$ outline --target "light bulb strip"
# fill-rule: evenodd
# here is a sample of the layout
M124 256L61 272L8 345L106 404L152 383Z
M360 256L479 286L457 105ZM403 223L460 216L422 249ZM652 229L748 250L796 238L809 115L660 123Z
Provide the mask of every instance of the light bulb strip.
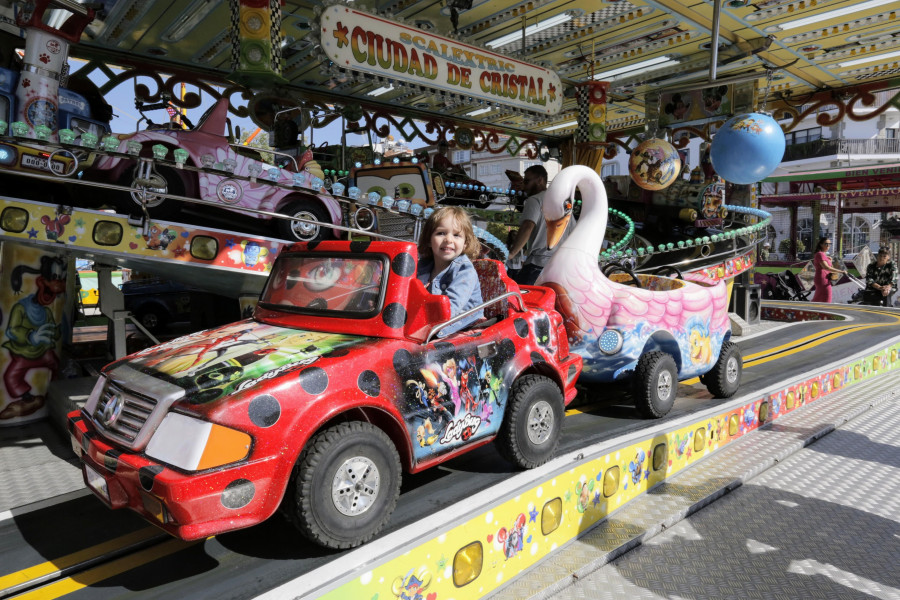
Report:
M814 41L818 41L828 36L830 31L833 35L839 31L850 31L863 27L869 27L880 22L884 22L897 21L897 11L889 11L875 15L822 28L811 31L785 37L782 41L785 45L792 45L805 42Z
M881 51L889 50L893 48L900 47L900 38L892 38L889 40L884 40L877 43L861 45L855 48L847 48L835 51L827 52L823 54L815 56L813 60L817 62L824 62L837 61L842 59L855 58L863 59L867 56L872 56L871 60L876 60L878 55L874 54ZM845 63L838 66L848 66Z

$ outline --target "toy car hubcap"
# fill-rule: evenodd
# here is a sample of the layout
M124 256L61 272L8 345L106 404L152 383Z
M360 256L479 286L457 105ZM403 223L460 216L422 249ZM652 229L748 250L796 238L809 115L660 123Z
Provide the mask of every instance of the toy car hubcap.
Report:
M738 374L738 362L734 357L730 357L726 364L726 377L729 383L733 383L737 380Z
M545 401L540 401L533 405L530 410L527 421L527 433L529 441L534 444L542 444L548 440L552 431L554 422L554 415L551 405Z
M301 221L292 221L292 230L297 238L298 239L304 241L311 240L315 238L319 230L319 226L312 223ZM305 211L300 211L290 216L305 219L318 220L315 214Z
M136 179L133 185L144 192L132 192L132 197L136 203L142 204L142 196L146 197L146 205L151 208L161 204L166 200L158 195L167 193L168 189L167 183L165 179L159 175L152 173L147 180L143 181L144 185L139 186Z
M380 482L378 467L366 457L359 456L348 459L340 465L333 479L332 492L332 497L334 504L338 511L347 516L355 516L363 513L371 507L378 495Z
M661 373L660 372L657 383L657 393L660 398L667 398L671 392L672 386L672 379L670 373L665 371Z

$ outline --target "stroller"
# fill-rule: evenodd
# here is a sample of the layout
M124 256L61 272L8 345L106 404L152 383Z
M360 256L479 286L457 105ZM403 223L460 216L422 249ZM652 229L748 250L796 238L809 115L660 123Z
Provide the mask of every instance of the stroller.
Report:
M790 270L787 269L780 273L763 275L765 280L761 280L760 273L756 277L756 282L761 284L764 299L771 300L807 301L814 290L805 288L797 275Z

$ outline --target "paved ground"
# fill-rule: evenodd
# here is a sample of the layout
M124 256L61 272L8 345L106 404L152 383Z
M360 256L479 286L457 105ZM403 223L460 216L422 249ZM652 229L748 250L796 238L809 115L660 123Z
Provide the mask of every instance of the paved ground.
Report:
M894 374L825 402L813 403L740 440L611 515L608 520L494 596L498 598L550 598L554 600L782 598L787 599L835 598L900 599L900 374Z

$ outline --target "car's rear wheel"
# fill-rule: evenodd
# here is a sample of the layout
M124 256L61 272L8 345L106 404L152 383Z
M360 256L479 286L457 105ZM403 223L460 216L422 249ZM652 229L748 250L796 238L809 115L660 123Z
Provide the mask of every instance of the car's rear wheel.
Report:
M291 241L311 242L333 238L332 229L313 223L279 218L277 222L278 236ZM279 212L285 215L298 218L317 221L321 223L331 223L331 218L329 212L322 204L314 200L303 199L294 201Z
M330 427L314 435L299 457L292 476L288 498L294 504L290 509L294 523L307 538L324 547L340 549L352 548L366 542L384 527L395 507L399 494L401 471L399 456L390 438L381 430L371 424L362 422L345 422Z
M729 398L736 393L740 385L742 370L742 357L739 347L731 341L723 343L718 360L712 369L700 379L715 398Z
M510 392L507 412L497 437L497 448L503 457L520 468L533 468L549 460L555 451L559 443L564 412L564 400L558 385L547 377L539 375L526 375L515 382Z
M120 211L126 214L142 215L141 205L145 204L151 217L157 219L173 219L181 210L182 206L180 201L163 197L159 194L185 195L185 184L173 169L166 167L158 167L145 173L140 173L141 163L133 168L127 170L119 184L131 187L133 191L121 194L116 205Z
M659 418L667 414L671 409L675 401L678 383L677 376L677 369L674 359L667 353L660 351L653 351L640 356L634 377L634 394L636 408L641 415L647 418Z

